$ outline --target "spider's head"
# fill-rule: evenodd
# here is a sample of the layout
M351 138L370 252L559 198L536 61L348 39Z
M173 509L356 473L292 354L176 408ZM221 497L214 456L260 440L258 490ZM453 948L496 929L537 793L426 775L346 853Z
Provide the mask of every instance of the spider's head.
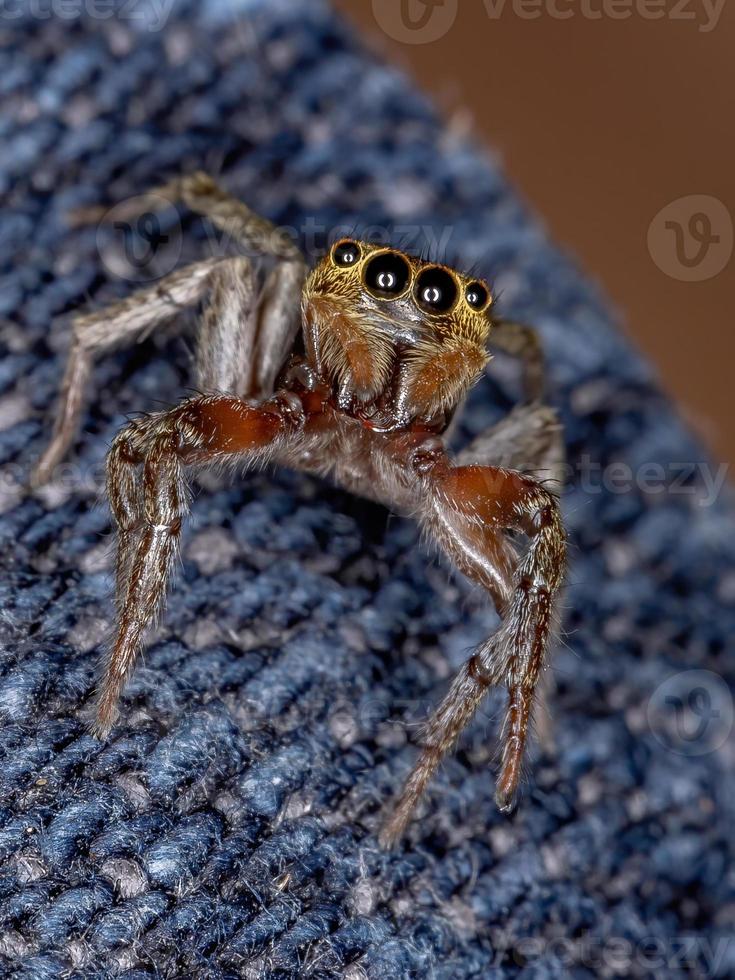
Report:
M400 424L419 418L429 419L453 411L482 371L488 359L486 343L492 324L489 312L492 300L487 284L478 279L465 277L449 267L415 258L388 247L346 239L338 241L308 277L304 292L304 319L307 348L318 369L337 389L340 404L346 409L380 403L383 409L388 408Z

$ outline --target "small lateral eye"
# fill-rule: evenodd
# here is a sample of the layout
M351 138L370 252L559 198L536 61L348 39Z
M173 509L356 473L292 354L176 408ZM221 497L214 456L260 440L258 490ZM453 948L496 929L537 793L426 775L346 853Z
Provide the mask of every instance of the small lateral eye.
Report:
M402 256L394 252L384 252L377 255L368 262L365 271L365 284L371 293L381 298L393 298L401 295L405 290L408 283L410 274L408 264Z
M346 267L356 264L359 260L361 254L359 245L355 241L346 240L338 243L334 246L332 254L333 260L336 265Z
M482 310L488 305L490 298L488 290L482 283L476 281L469 284L466 289L465 296L467 302L469 306L476 310Z
M455 304L458 292L456 284L452 276L444 269L437 267L431 267L421 272L417 280L415 291L416 299L420 307L430 313L440 313L449 311Z

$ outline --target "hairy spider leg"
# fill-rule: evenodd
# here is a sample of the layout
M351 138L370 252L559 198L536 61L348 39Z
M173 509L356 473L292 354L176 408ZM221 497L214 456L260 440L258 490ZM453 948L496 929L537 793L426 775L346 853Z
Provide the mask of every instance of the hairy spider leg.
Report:
M254 463L268 458L305 425L305 414L300 399L292 392L283 392L259 406L229 397L205 397L189 400L172 410L129 423L116 437L107 458L107 489L118 534L116 573L118 618L115 638L108 656L98 700L95 733L105 735L115 721L118 697L139 652L144 631L160 610L178 547L182 524L189 505L185 467L220 462Z
M260 257L276 259L262 286L252 261L246 256L205 260L176 271L154 284L111 306L74 318L72 325L72 340L51 438L33 474L33 482L46 483L57 465L66 454L78 430L87 385L95 358L151 332L186 307L200 302L210 293L210 302L200 322L196 353L196 382L200 390L261 397L271 393L279 370L299 328L301 291L306 271L304 259L293 242L270 223L217 186L208 176L198 173L174 181L131 202L131 217L148 207L161 207L161 199L180 200L230 234L241 247ZM76 213L77 223L105 218L100 208ZM114 211L116 219L126 216L124 205Z
M380 836L384 846L390 846L399 838L435 770L474 715L490 685L504 684L508 691L502 759L496 787L496 802L503 811L511 808L518 788L533 699L553 622L555 601L563 576L566 549L564 532L557 503L551 492L537 482L516 471L490 466L454 466L436 446L427 456L413 449L412 460L417 460L425 497L420 520L439 544L460 567L488 590L504 616L500 628L467 661L457 674L446 696L427 724L422 752ZM511 565L513 552L503 545L501 535L508 529L522 532L530 541L526 553Z

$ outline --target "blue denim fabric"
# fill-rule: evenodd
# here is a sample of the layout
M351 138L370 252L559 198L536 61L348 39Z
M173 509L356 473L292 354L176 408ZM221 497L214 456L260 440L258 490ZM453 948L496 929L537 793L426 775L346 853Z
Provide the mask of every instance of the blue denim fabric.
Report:
M0 461L3 465L0 529L0 754L0 972L25 978L200 977L494 978L732 976L733 741L716 745L728 704L716 680L732 681L735 583L732 500L708 501L702 468L689 468L677 493L672 464L707 464L643 362L617 330L604 297L549 240L484 151L450 131L401 73L367 54L322 0L175 5L161 30L134 18L22 16L1 25L0 275ZM417 727L471 647L497 625L486 601L425 548L412 525L314 479L281 472L202 481L164 621L125 692L121 722L106 743L92 739L86 729L95 672L111 619L110 522L93 477L125 415L176 402L191 383L190 342L170 328L100 362L70 469L47 491L24 496L18 485L47 438L74 310L129 294L141 273L132 238L125 249L115 228L69 227L65 215L74 206L115 202L196 167L208 169L245 200L320 248L336 227L388 229L396 242L430 250L493 279L506 313L538 326L548 354L551 400L564 419L573 478L562 496L573 558L548 704L553 731L534 752L518 812L507 819L492 804L499 700L492 697L437 778L399 850L385 855L375 845L380 819L416 756ZM516 369L499 357L472 396L456 435L459 444L502 416L519 396ZM171 210L161 214L153 274L223 246L200 220ZM625 471L610 483L610 464L626 464L634 474L651 461L663 467L668 490L620 489ZM676 732L706 705L721 712L712 736Z

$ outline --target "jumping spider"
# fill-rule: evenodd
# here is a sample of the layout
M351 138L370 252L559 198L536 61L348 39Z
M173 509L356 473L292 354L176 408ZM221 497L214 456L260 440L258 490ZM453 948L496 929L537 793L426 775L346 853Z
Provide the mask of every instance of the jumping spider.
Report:
M505 684L509 694L495 801L502 811L510 810L517 790L535 690L544 660L565 563L565 535L556 499L544 485L517 470L530 465L553 479L563 459L560 429L551 410L542 406L543 362L534 332L490 316L491 294L484 282L386 247L350 239L339 240L310 273L294 243L201 173L175 180L156 193L181 202L233 236L259 263L240 257L211 259L188 266L106 309L77 318L52 439L39 464L37 478L47 479L74 439L94 357L153 328L184 307L209 297L199 327L196 362L198 395L173 408L129 422L115 438L107 458L107 489L117 531L117 627L97 701L95 732L104 737L116 719L118 697L140 651L144 632L162 605L188 503L186 469L221 462L244 464L274 462L332 478L341 486L415 518L463 573L486 589L503 621L497 631L468 658L427 726L421 754L383 830L380 841L389 846L401 835L432 774L476 711L490 685ZM490 358L485 346L490 334L495 347L521 358L527 401L451 460L442 441L454 413ZM527 547L520 553L507 531L525 534ZM300 330L304 354L293 353Z

